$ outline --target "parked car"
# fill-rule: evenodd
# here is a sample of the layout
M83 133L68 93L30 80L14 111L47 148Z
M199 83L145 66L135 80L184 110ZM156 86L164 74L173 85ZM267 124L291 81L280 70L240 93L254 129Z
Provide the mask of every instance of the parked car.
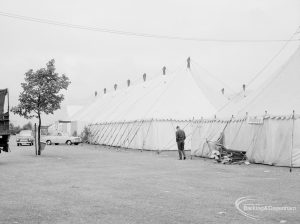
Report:
M80 137L76 137L67 135L60 133L56 134L58 135L50 135L42 136L42 141L46 142L47 145L56 144L62 144L73 145L71 144L77 145L82 142L81 138Z
M26 145L31 145L29 146L33 145L34 139L33 134L31 130L23 130L18 134L17 133L16 138L17 146Z

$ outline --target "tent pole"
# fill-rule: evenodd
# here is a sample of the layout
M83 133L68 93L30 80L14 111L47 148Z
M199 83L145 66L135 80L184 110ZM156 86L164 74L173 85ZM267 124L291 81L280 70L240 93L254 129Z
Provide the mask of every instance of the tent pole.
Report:
M116 122L114 128L114 130L107 142L108 146L109 145L109 149L111 149L112 146L113 148L113 140L114 140L116 135L115 134L119 133L117 132L117 128L119 128L119 125L123 123L119 122ZM109 142L110 144L108 144Z
M100 133L102 129L100 128L101 126L101 124L96 124L92 126L96 126L94 128L93 138L93 142L97 143L99 136Z
M99 124L96 126L98 129L95 134L95 140L94 140L98 145L98 140L99 140L103 131L104 124L102 123L100 124Z
M137 129L129 143L128 143L127 147L128 149L130 145L134 139L140 129L144 122L144 121L143 119L138 127L138 129Z
M136 120L132 122L132 127L130 129L123 142L121 145L121 147L124 147L125 149L126 140L130 140L128 138L130 135L134 127L136 122L138 122L138 120Z
M102 123L98 125L98 127L99 125L98 130L95 135L96 137L95 136L95 141L98 145L99 143L99 138L100 138L103 131L104 124Z
M124 130L123 131L123 132L118 141L116 144L116 146L118 146L122 139L125 133L125 132L130 124L129 120L128 122L127 120L127 124ZM121 145L120 146L121 148Z
M96 144L100 144L100 140L102 139L102 135L105 131L107 127L105 123L102 123L99 127L99 129L97 133L97 139L95 141Z
M191 130L192 128L191 132L190 141L192 141L192 137L194 133L194 129L195 131L194 127L195 123L194 122L194 118L193 116L192 122L192 126ZM190 158L192 161L193 157L192 152L192 147L191 145L191 151ZM191 144L192 146L192 143Z
M117 137L122 129L122 128L125 123L125 122L124 120L121 124L121 126L117 134L116 134L114 139L111 145L112 146L114 146L115 141Z
M103 137L102 141L105 146L106 144L107 146L106 141L110 136L111 138L111 134L110 134L113 128L114 124L115 123L111 123L110 126L109 131L108 131L106 136L104 136L104 139Z
M117 123L113 123L112 126L113 131L110 136L108 134L107 137L103 140L104 144L108 145L109 142L113 136L116 130L116 127L115 126L119 124Z
M292 160L293 155L294 139L294 130L295 112L293 109L292 122L292 130L291 143L291 147L290 162L290 172L292 172L292 165L293 167Z
M154 118L152 118L149 123L149 127L148 127L146 135L144 139L143 140L143 145L141 151L142 152L143 152L145 144L146 144L147 136L148 138L149 130L150 130L153 119Z
M104 138L111 125L111 123L106 123L108 124L104 124L107 126L105 130L102 134L101 138L99 140L99 144L104 144L100 142L103 138L103 136Z

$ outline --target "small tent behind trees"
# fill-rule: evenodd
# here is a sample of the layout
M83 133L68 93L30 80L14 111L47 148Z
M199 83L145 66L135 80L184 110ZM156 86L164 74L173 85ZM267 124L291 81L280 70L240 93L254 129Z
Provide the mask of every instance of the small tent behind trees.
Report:
M188 66L183 66L175 71L168 73L164 72L157 77L148 80L147 74L143 75L143 82L131 85L130 80L127 87L118 89L116 84L114 90L98 96L94 102L74 115L72 120L77 120L79 131L88 125L90 132L90 142L97 144L138 149L155 150L176 150L175 132L177 124L186 131L187 135L186 148L190 149L193 121L202 117L213 117L217 108L224 104L227 99L221 94L220 89L211 88L210 82L205 73L201 71L200 74L196 68L190 66L190 61L188 61Z
M239 102L232 102L223 107L217 114L217 118L225 118L233 115L234 117L226 119L215 119L198 121L193 130L192 141L192 155L209 157L222 131L224 137L223 142L224 146L230 149L238 150L247 152L247 157L251 162L282 166L287 166L300 167L300 161L300 82L300 48L298 48L288 61L264 82L261 87Z

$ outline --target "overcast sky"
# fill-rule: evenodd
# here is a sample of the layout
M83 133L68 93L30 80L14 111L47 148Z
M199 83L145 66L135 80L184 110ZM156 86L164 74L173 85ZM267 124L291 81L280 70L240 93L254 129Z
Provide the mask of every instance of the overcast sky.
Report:
M286 42L252 43L202 42L159 39L126 36L76 29L19 20L11 18L0 16L0 88L10 88L11 105L16 105L21 83L24 78L24 73L31 68L36 69L44 66L53 57L56 61L57 72L64 73L71 78L72 83L66 95L66 104L80 104L86 99L92 99L95 90L102 93L104 87L112 89L115 82L123 86L128 78L133 80L141 79L144 72L151 76L159 73L165 64L169 70L175 69L179 64L183 64L188 56L212 73L220 80L230 86L233 90L237 91L263 68ZM200 38L225 39L288 39L296 31L300 24L300 0L191 0L111 0L107 1L93 0L53 0L49 1L33 0L22 1L10 0L0 0L0 12L5 12L80 25L143 33ZM285 51L272 63L253 87L257 85L283 63L294 50L299 46L299 42L294 42L289 44ZM12 116L13 122L20 121L18 117ZM46 119L44 123L48 123L52 120Z

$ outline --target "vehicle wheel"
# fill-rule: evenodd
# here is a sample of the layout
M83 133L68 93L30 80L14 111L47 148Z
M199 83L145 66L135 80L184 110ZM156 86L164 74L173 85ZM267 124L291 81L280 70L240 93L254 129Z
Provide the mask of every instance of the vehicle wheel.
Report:
M17 142L17 146L20 146L19 142L18 144Z
M50 140L47 140L46 143L47 145L51 145L52 144Z
M74 145L78 145L80 143L74 143Z
M66 143L67 145L71 145L73 143L69 140L67 140Z

